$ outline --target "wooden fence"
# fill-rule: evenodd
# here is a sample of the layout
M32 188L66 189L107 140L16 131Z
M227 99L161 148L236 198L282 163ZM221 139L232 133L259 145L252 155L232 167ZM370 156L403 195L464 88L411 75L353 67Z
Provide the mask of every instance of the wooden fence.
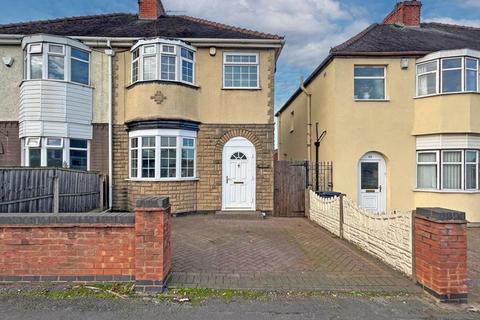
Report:
M105 177L98 173L59 168L0 168L0 212L6 213L73 212L86 212L105 207Z

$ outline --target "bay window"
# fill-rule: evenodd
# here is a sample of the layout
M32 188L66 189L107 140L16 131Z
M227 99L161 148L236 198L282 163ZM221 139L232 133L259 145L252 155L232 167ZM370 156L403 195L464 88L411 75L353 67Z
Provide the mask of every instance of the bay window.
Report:
M132 49L132 82L159 80L166 81L172 81L185 83L194 85L195 80L194 73L195 65L195 49L182 41L178 41L161 39L153 40L140 40Z
M196 150L196 131L192 131L172 129L149 129L130 132L130 171L129 169L131 179L147 180L151 179L160 180L174 180L191 179L195 178L196 174L195 168L196 162L195 154Z
M259 89L259 55L256 53L224 53L224 82L223 84L224 88L237 89Z
M467 56L446 57L442 57L430 60L420 59L417 65L416 73L417 81L417 96L419 97L437 94L449 93L472 92L480 92L479 83L479 79L480 75L479 70L479 58ZM469 55L471 52L467 52Z
M31 167L39 167L43 166L52 167L65 167L85 171L89 169L89 151L88 140L80 139L53 137L31 137L23 139L24 153L23 151L24 156L22 161L23 165Z
M386 95L385 90L386 83L385 78L386 68L382 66L354 66L354 96L355 100L385 100Z
M61 81L68 81L88 85L90 81L90 53L84 48L79 48L69 45L57 43L48 43L42 42L40 43L33 43L26 45L25 58L25 73L24 71L25 80L34 80L45 79Z
M479 176L479 166L480 150L435 150L433 151L417 151L417 189L424 190L432 190L455 191L461 192L464 191L480 191Z

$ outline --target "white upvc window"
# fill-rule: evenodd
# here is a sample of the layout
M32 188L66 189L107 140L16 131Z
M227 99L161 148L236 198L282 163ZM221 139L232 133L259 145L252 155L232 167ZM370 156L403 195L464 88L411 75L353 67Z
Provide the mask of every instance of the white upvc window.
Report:
M132 84L136 82L157 80L186 83L186 84L195 85L195 49L184 42L171 40L159 39L153 40L143 40L138 42L132 49L132 76L131 78Z
M130 139L129 165L130 179L143 180L163 180L170 181L195 179L196 175L196 132L173 129L149 129L130 132Z
M24 149L22 155L22 164L29 167L63 167L81 170L89 170L89 141L84 139L80 139L53 137L28 137L23 140Z
M354 100L374 100L381 101L386 99L386 66L354 66Z
M43 43L31 43L26 46L25 55L24 76L26 80L33 80L46 79L60 81L66 81L89 85L90 81L90 52L68 45L53 43Z
M417 152L417 189L439 189L439 174L440 170L439 163L439 151L428 151L423 152Z
M480 150L453 150L447 150L417 151L417 189L422 190L442 190L448 192L457 192L480 191L479 173Z
M417 96L422 96L434 94L438 94L439 72L438 74L439 65L439 61L432 61L424 63L417 65Z
M227 89L260 89L259 78L259 53L242 53L226 52L224 55L224 66L223 87Z
M417 63L416 87L416 93L417 97L439 94L448 94L466 92L480 92L480 87L479 83L480 79L480 59L468 56L457 56L453 57L446 57L434 59Z

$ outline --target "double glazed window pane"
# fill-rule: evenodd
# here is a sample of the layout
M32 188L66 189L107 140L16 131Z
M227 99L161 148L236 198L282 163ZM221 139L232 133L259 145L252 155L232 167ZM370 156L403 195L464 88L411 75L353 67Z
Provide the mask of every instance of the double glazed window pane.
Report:
M155 78L156 60L156 56L150 56L148 57L144 57L143 62L143 80L147 81L150 80L154 80Z
M63 56L55 56L49 55L48 58L48 77L49 79L60 80L64 80L64 74L65 70L64 65L65 60Z
M354 67L354 95L355 99L364 100L381 100L385 99L385 67Z
M86 171L87 169L87 150L70 150L70 168L79 170L83 170Z
M176 57L172 56L168 56L162 55L161 60L161 79L164 80L175 80L176 59Z
M62 167L63 165L63 149L47 149L47 166L50 167Z
M225 66L225 86L228 87L239 88L258 87L258 66Z
M448 93L449 92L460 92L462 89L462 59L457 58L455 59L446 59L442 60L442 92Z
M155 149L143 149L142 152L142 177L145 178L154 178L155 176Z
M30 79L42 79L43 58L41 54L31 54L30 59Z
M443 189L461 189L462 185L461 183L462 179L462 156L461 152L443 152Z
M89 84L89 63L74 59L71 59L71 80L74 82L81 83L87 85Z
M432 94L437 94L437 62L435 61L433 62L426 63L417 66L418 84L418 88L417 95L420 96Z
M193 83L193 63L183 60L182 63L182 80L191 83Z
M41 149L37 148L30 148L29 151L29 166L32 167L40 167L41 165Z
M361 188L362 190L373 189L378 189L379 187L379 180L378 169L379 163L374 163L364 162L362 163L361 164Z
M466 151L465 154L465 159L466 165L465 169L466 189L468 190L472 190L477 189L478 169L477 162L478 164L478 153L475 151Z
M466 61L466 91L477 91L478 89L478 71L477 60L475 59L467 58Z
M417 179L417 187L421 189L437 189L437 153L431 152L433 153L418 153Z

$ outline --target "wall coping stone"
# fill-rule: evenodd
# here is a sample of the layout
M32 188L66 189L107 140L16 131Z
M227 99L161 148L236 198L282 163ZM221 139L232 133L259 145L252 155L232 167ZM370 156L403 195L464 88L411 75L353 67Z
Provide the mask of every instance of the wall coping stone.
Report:
M56 214L50 213L0 213L0 225L52 225L59 224L97 224L120 225L127 225L135 223L135 213L119 212L102 212L100 213L60 213Z
M466 222L466 217L464 212L457 211L443 208L435 207L426 207L422 208L416 208L415 216L429 220L436 221L449 221L462 222Z
M170 206L168 197L146 197L144 198L138 199L136 203L136 208L139 209L143 209L150 208L148 209L157 208L161 208L166 209Z

